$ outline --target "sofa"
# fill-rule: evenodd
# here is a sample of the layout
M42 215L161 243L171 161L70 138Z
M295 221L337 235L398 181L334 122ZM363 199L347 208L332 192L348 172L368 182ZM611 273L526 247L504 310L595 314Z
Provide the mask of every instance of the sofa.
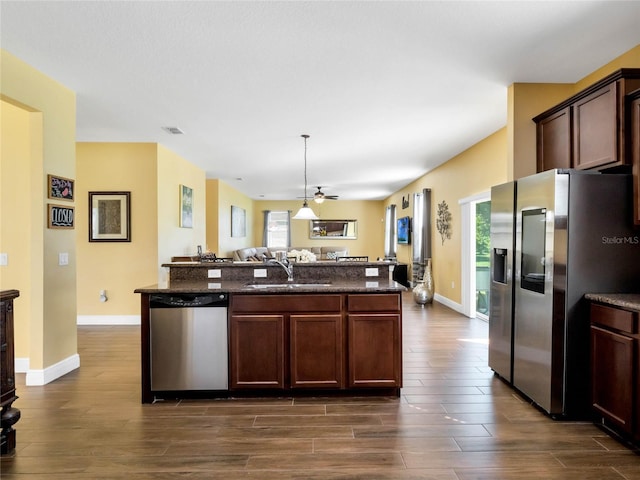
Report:
M290 248L280 247L271 248L263 247L247 247L233 251L232 257L234 261L250 261L261 262L266 258L275 258L275 252L285 250L290 251L295 250L299 251L303 250L307 250L316 255L316 260L334 260L338 257L343 256L349 256L348 248L344 246L317 246L315 247L288 247Z

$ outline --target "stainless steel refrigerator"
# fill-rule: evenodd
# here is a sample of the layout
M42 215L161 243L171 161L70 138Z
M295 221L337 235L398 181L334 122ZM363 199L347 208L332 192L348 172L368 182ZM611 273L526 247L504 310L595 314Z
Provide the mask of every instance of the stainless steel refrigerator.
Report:
M515 204L513 237L514 253L510 266L508 254L504 259L506 272L513 271L511 321L508 305L492 307L490 315L490 359L495 346L500 347L500 337L493 337L494 323L512 324L511 384L553 417L588 418L590 410L589 367L589 318L584 294L590 292L635 292L640 284L640 233L632 227L632 187L630 175L564 170L551 170L518 180L514 187ZM499 269L502 244L498 243L492 249L491 303L504 286L494 276ZM498 221L494 228L504 229Z
M489 365L494 371L508 382L512 384L513 326L513 288L514 284L513 273L513 261L515 249L515 208L516 182L511 182L492 187L491 194L490 235L491 251L489 331L490 344L488 353L489 357Z

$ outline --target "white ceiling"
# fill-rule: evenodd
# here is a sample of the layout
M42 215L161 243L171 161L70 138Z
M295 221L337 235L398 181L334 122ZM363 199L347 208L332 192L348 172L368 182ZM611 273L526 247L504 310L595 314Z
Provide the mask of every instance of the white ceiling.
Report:
M640 1L495 1L408 1L257 1L0 1L1 47L77 93L77 140L100 142L158 142L206 171L207 178L219 178L254 199L292 199L304 195L304 144L300 134L311 134L308 144L308 193L312 195L315 185L322 185L324 193L346 199L382 199L506 124L506 87L515 82L575 82L640 43ZM172 136L162 130L162 126L178 126L185 135Z

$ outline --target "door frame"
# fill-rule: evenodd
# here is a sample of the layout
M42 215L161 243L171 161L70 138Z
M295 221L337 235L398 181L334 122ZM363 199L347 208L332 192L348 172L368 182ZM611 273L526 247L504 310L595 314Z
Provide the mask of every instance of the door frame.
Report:
M469 318L479 318L484 320L488 320L488 316L478 313L475 308L477 308L475 291L476 287L475 268L475 253L476 233L475 210L476 204L491 200L491 191L489 190L458 200L461 210L461 287L462 313Z

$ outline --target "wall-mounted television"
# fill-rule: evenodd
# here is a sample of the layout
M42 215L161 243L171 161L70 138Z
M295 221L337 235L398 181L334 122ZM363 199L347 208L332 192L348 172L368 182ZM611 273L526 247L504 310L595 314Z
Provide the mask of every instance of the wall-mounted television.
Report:
M406 216L407 217L402 217L397 219L397 244L410 244L410 234L411 230L410 226L411 222L410 221L410 217Z

